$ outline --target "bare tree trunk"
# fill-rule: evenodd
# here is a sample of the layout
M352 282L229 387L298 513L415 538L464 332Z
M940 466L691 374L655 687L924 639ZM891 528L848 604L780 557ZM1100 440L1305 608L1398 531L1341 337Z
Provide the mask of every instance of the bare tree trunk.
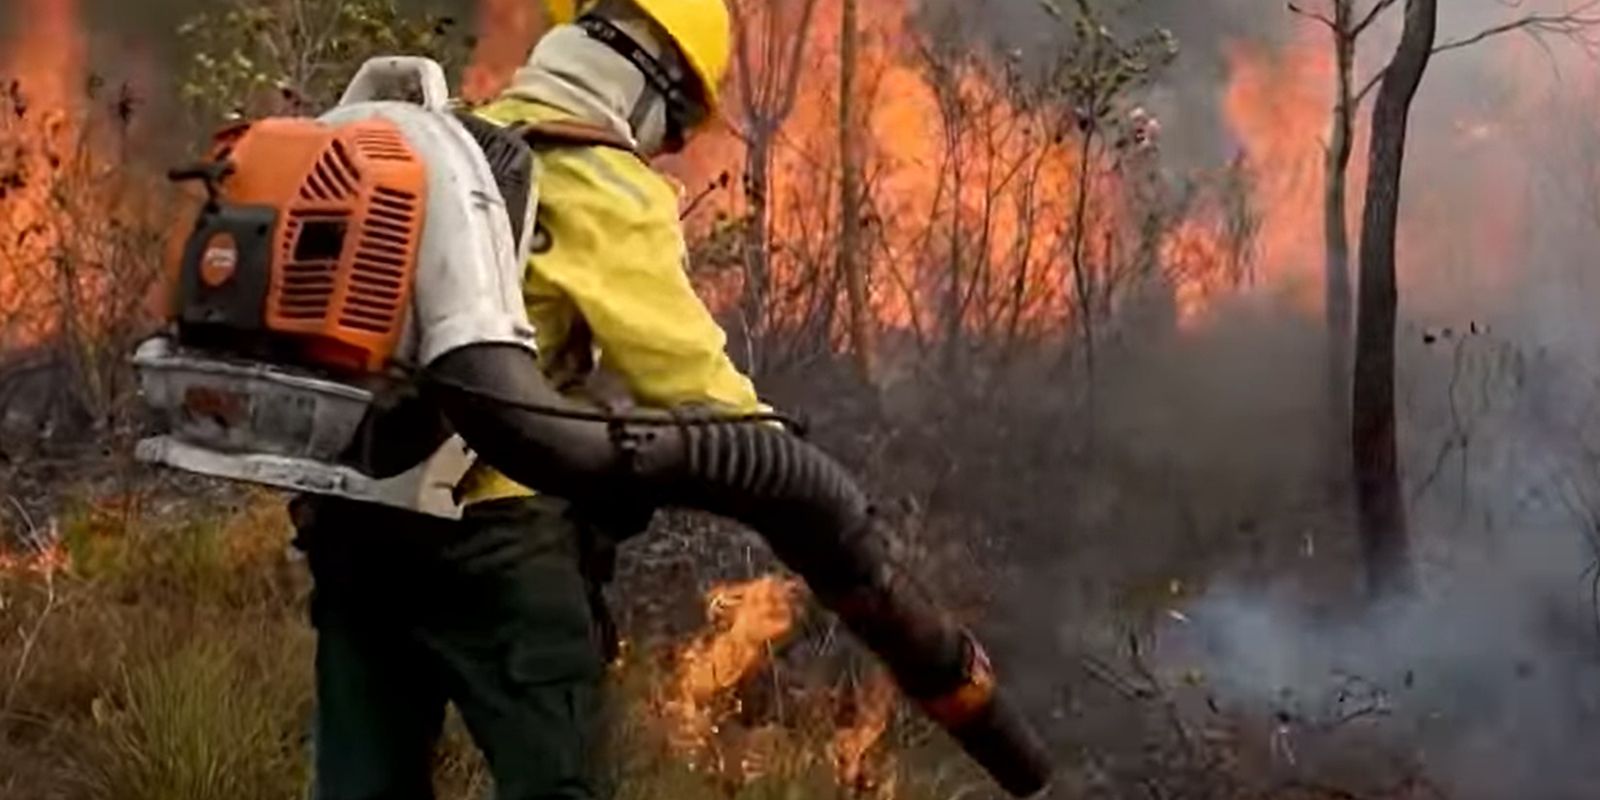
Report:
M1325 152L1324 232L1325 238L1325 322L1327 341L1327 399L1332 431L1344 430L1348 424L1349 351L1352 319L1349 261L1350 250L1347 216L1347 180L1353 149L1355 102L1353 80L1356 41L1353 0L1335 0L1332 34L1336 56L1337 84L1328 145ZM1331 452L1340 453L1343 448L1336 445Z
M795 105L808 34L817 0L805 0L789 14L780 13L779 7L764 0L749 0L730 4L734 27L734 57L740 84L738 94L741 114L748 133L743 188L748 211L743 236L744 285L740 301L749 372L759 373L766 362L766 340L771 292L773 223L771 205L771 183L776 135Z
M1092 386L1095 370L1095 334L1094 303L1095 289L1094 276L1090 274L1087 254L1090 192L1092 147L1095 134L1095 121L1091 119L1080 130L1079 166L1074 202L1071 250L1071 264L1075 298L1086 371Z
M764 126L754 126L747 145L744 191L747 208L747 222L743 232L745 279L741 302L746 349L750 363L745 366L753 374L759 374L764 361L767 309L770 286L770 182L773 134Z
M946 76L951 81L941 86L939 93L944 119L944 174L940 180L948 180L952 200L948 221L948 248L945 273L946 283L942 304L942 363L945 375L960 375L960 357L963 345L963 293L968 281L964 273L966 247L963 227L967 222L962 212L961 198L966 178L962 149L967 120L963 119L959 96L958 78L952 73Z
M1395 402L1395 337L1397 302L1395 271L1396 232L1410 107L1429 62L1436 36L1438 0L1407 0L1403 35L1379 91L1373 116L1370 164L1360 250L1361 279L1356 338L1357 346L1353 393L1351 441L1361 539L1372 593L1379 596L1410 590L1415 580L1398 466Z
M861 379L870 384L874 374L871 312L869 306L864 262L861 255L862 170L856 92L856 76L859 59L859 33L857 0L845 0L842 4L840 48L840 107L839 120L841 175L841 194L839 253L839 268L846 282L850 343Z

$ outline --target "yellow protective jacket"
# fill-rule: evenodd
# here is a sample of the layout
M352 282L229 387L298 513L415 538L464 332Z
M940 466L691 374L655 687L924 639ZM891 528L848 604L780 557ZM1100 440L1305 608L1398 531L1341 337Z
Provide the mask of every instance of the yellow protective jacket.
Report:
M726 356L726 336L693 289L685 270L688 256L679 217L679 199L672 185L638 156L615 147L585 146L538 150L537 221L549 237L548 248L530 258L525 275L524 295L530 320L536 328L541 364L556 386L572 391L598 367L619 378L637 402L656 406L708 405L741 414L764 411L751 382ZM468 473L457 491L465 504L533 494L481 462ZM501 124L573 119L554 107L524 99L506 98L475 111L482 117Z

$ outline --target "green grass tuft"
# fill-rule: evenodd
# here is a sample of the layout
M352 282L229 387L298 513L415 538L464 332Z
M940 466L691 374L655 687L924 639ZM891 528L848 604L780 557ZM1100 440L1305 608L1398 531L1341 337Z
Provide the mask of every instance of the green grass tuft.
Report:
M295 796L304 781L301 687L267 674L227 641L197 640L170 654L131 667L114 694L96 699L91 716L100 733L89 770L94 798L101 800L278 800Z

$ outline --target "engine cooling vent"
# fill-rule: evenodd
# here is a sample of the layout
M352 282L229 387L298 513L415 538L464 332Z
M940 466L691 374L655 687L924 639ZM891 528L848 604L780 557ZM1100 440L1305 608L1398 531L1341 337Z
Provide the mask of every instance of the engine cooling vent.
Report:
M224 203L273 210L277 220L265 300L264 328L276 343L290 344L306 365L357 371L381 371L399 343L407 319L425 209L427 178L424 165L395 125L379 118L338 126L303 119L272 119L255 123L233 144L234 173L224 185Z
M383 334L402 325L412 258L421 223L420 198L414 193L386 187L377 187L371 198L357 244L341 319L343 326Z
M306 201L335 202L345 201L357 193L361 185L361 175L354 164L347 147L336 139L318 161L314 169L309 173L301 190L301 198Z
M406 162L415 161L415 155L398 130L388 126L364 126L354 133L354 143L363 157L377 161L395 161Z
M348 232L348 215L320 213L298 210L286 221L285 250L281 259L280 282L276 296L278 315L285 320L320 322L326 318L339 284L340 265Z

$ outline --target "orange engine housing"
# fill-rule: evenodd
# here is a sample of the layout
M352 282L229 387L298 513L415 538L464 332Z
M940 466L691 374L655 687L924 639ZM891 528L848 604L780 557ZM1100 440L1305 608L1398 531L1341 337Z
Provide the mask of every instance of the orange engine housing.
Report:
M198 228L191 237L205 237L188 251L196 277L179 303L208 287L215 288L265 269L264 296L252 291L251 305L260 300L258 327L273 338L291 342L298 357L312 365L365 372L381 371L398 346L408 315L426 204L427 175L424 164L395 125L378 119L334 127L315 120L280 118L236 126L218 135L212 163L228 165L228 171L214 181L215 208L270 210L274 224L255 257L242 253L234 235Z

